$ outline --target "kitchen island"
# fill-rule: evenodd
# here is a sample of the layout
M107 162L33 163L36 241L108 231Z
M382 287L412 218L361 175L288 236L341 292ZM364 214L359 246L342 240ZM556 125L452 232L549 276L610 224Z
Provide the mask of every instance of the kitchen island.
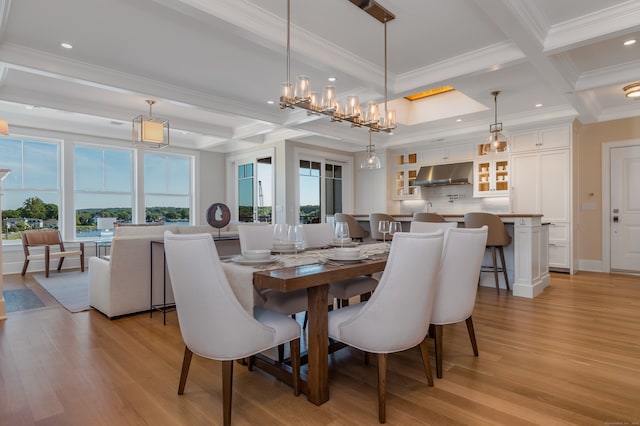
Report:
M542 223L542 214L497 214L505 224L507 231L512 236L512 243L504 248L510 285L514 296L533 298L542 292L550 283L548 259L548 225ZM413 214L391 214L393 218L402 223L404 232L409 230ZM480 285L495 287L493 273L481 273ZM368 214L352 214L363 228L369 230L369 221ZM446 220L458 222L460 226L464 226L464 219L462 214L443 214ZM485 253L484 265L492 265L490 250ZM502 276L500 273L500 287L507 289Z

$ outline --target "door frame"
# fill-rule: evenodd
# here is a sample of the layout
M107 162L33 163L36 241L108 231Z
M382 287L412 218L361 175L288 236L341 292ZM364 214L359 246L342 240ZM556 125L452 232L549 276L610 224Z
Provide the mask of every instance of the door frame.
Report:
M610 192L611 172L610 164L611 158L611 150L617 148L624 148L636 146L640 146L640 139L629 139L629 140L606 142L602 144L602 189L601 187L602 198L602 272L611 273L611 246L610 242L611 234L610 219L609 221L611 207L610 203L611 191Z

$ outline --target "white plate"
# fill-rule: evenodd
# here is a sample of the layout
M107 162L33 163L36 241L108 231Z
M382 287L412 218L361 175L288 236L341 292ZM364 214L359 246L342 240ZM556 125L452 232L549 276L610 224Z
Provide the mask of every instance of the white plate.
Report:
M328 260L340 262L351 263L359 262L363 260L368 259L369 255L362 255L356 258L349 258L337 257L333 255L327 257Z
M278 258L277 256L271 256L270 258L266 259L252 260L243 258L242 256L238 256L231 259L234 262L243 265L256 265L267 264L275 262Z

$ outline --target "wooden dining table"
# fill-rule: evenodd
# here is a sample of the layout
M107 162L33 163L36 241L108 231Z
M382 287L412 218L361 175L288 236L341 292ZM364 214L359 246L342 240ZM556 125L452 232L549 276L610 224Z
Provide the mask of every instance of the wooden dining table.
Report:
M378 254L356 263L347 263L335 262L300 266L271 270L258 271L254 273L253 280L254 286L260 289L271 289L283 292L289 292L303 289L307 289L308 301L308 323L307 327L308 337L307 343L308 347L308 368L306 376L301 373L302 391L306 393L309 401L317 405L321 405L329 400L328 365L329 344L328 331L328 288L330 282L376 273L384 270L386 263L387 254Z

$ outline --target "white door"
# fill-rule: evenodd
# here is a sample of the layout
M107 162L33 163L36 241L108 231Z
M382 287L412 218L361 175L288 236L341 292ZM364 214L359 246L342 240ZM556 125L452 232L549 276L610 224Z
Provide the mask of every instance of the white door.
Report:
M640 146L632 146L611 149L611 186L610 190L611 198L610 210L611 232L610 238L611 246L611 270L635 272L640 272L640 191L638 187L640 183Z

